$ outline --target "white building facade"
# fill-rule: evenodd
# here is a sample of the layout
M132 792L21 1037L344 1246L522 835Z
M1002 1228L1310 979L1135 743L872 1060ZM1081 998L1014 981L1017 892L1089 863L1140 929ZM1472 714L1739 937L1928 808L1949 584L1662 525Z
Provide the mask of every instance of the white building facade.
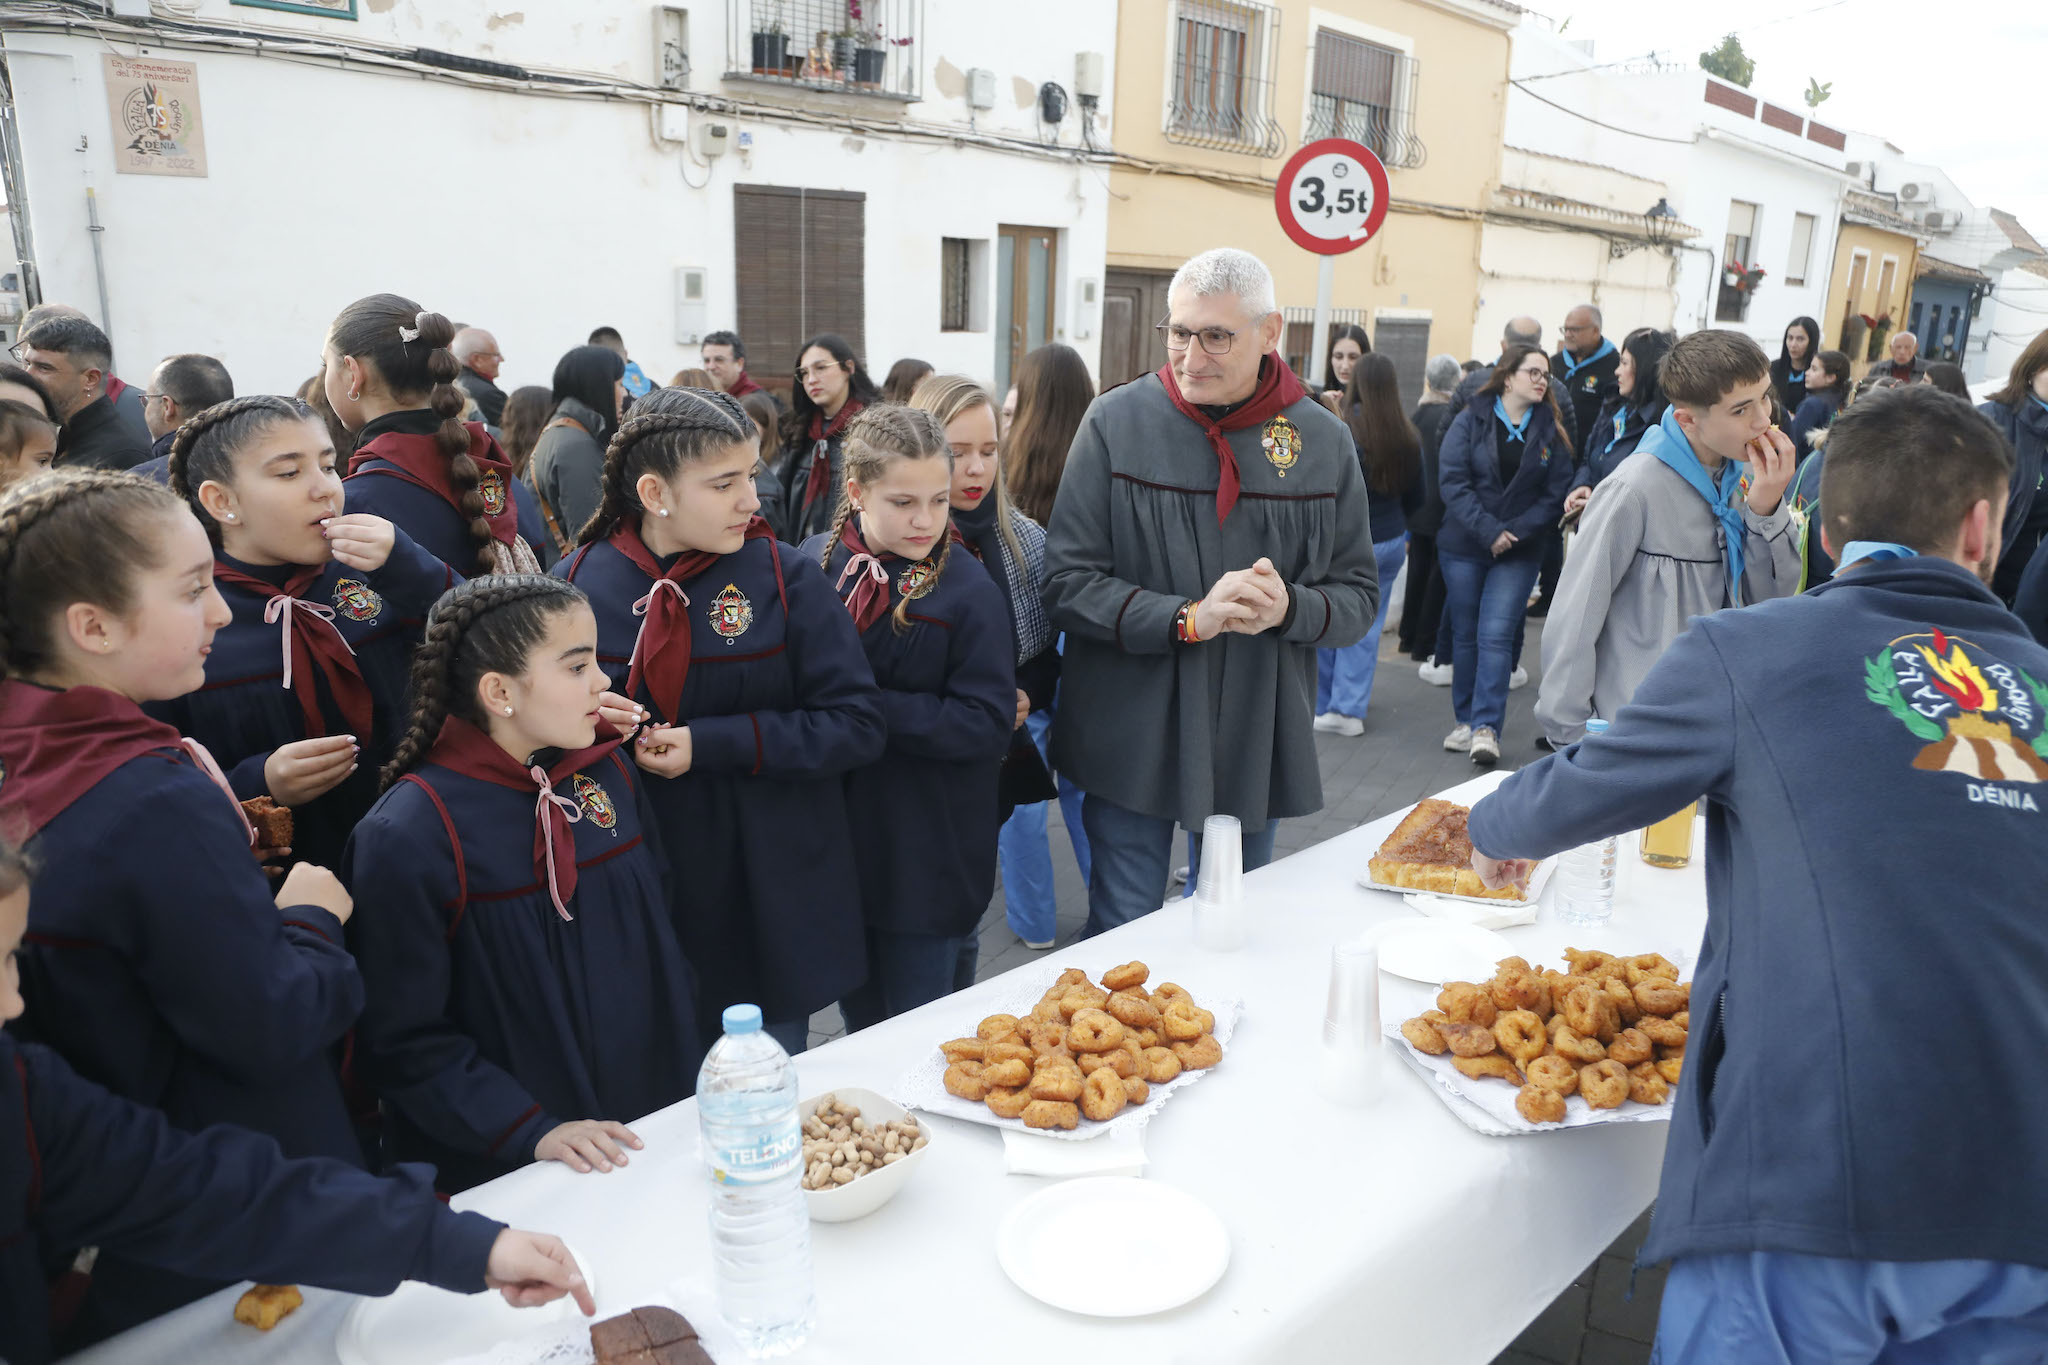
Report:
M1542 159L1541 166L1579 166L1579 195L1599 194L1591 172L1604 169L1610 208L1640 216L1662 192L1680 222L1698 230L1669 248L1677 269L1668 272L1665 324L1683 332L1709 326L1745 330L1775 356L1785 327L1794 317L1823 315L1843 194L1853 183L1844 172L1843 135L1727 87L1691 67L1598 63L1589 44L1566 41L1527 19L1515 32L1515 82L1509 91L1505 138L1511 167L1517 149ZM1735 260L1766 271L1760 284L1740 298L1723 291L1726 265ZM1628 319L1610 310L1607 331L1620 336ZM1644 324L1656 323L1656 309L1641 301ZM1640 275L1632 283L1637 299L1650 285Z
M195 350L222 358L242 392L287 391L316 370L327 325L350 299L387 289L496 335L507 358L500 385L547 384L557 358L602 324L620 329L633 357L657 383L699 361L698 340L712 329L740 331L758 379L784 388L803 337L843 332L877 377L904 355L1000 384L1022 352L1052 339L1073 345L1095 369L1107 217L1106 179L1084 154L1106 142L1116 7L1091 0L1046 0L1026 23L999 7L900 0L698 0L685 9L630 0L515 6L480 0L313 0L300 4L183 0L136 21L13 22L3 41L20 142L8 165L17 250L41 300L70 303L109 323L120 374L138 383L162 355ZM204 175L122 173L136 111L151 102L188 145L203 141ZM198 108L182 86L146 83L108 60L191 63Z

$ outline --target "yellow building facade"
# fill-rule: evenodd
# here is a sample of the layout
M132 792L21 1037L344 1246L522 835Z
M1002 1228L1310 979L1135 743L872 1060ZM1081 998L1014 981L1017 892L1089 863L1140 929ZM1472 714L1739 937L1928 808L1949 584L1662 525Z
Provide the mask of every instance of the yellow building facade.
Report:
M1900 216L1877 196L1852 190L1845 202L1828 291L1828 315L1821 318L1824 349L1844 350L1852 361L1854 378L1861 378L1874 359L1883 357L1883 337L1878 338L1877 358L1870 355L1873 327L1886 336L1904 326L1920 252L1912 221Z
M1404 391L1417 392L1422 362L1433 352L1492 355L1493 342L1475 343L1482 221L1499 168L1509 66L1509 33L1521 11L1489 0L1326 0L1322 3L1242 3L1238 0L1122 0L1119 14L1103 329L1102 383L1115 384L1158 367L1166 355L1153 329L1165 313L1166 279L1187 258L1217 245L1249 249L1268 263L1289 323L1282 350L1312 385L1324 379L1324 348L1310 337L1319 258L1291 242L1277 222L1272 184L1290 154L1320 137L1348 137L1370 146L1388 166L1392 210L1374 239L1335 260L1335 319L1360 323L1402 371Z

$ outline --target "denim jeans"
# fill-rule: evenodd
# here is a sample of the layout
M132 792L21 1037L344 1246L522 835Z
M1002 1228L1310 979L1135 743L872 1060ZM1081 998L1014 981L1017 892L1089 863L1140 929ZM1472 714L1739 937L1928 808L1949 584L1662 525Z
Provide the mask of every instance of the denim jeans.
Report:
M1333 712L1360 719L1366 716L1375 674L1380 638L1388 614L1391 586L1400 570L1405 554L1408 537L1404 535L1374 545L1380 595L1379 607L1371 629L1361 641L1339 649L1318 649L1318 689L1316 715Z
M1017 807L999 833L999 853L1007 922L1014 934L1028 942L1047 942L1056 935L1056 896L1046 802ZM1062 774L1057 774L1059 801L1065 827L1085 886L1091 875L1090 849L1082 818L1082 792ZM1025 727L1042 755L1048 757L1048 735L1057 708L1030 712Z
M953 992L962 953L962 937L896 932L871 928L866 931L870 969L869 980L839 1002L848 1032L871 1026Z
M1526 612L1527 598L1540 569L1540 557L1480 559L1440 552L1453 640L1453 707L1457 722L1500 732L1504 718L1509 678L1514 666L1515 641Z
M1164 903L1176 821L1128 810L1089 792L1083 799L1083 819L1093 856L1089 917L1082 937L1090 937L1153 912ZM1247 872L1271 861L1277 820L1245 836L1243 842L1244 864ZM1190 893L1199 867L1200 836L1190 831Z
M1719 1365L1723 1362L1773 1361L1801 1365L1952 1365L2027 1365L2048 1358L2048 1271L2031 1266L1983 1260L1889 1262L1840 1259L1787 1253L1759 1252L1680 1256L1672 1262L1661 1302L1653 1361L1657 1365Z

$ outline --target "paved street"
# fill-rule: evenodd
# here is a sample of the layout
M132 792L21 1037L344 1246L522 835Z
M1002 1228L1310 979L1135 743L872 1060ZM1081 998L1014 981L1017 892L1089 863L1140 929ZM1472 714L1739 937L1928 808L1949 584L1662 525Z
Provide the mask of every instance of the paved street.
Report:
M1440 742L1452 724L1448 689L1422 683L1414 664L1396 651L1394 634L1383 635L1381 658L1365 734L1357 739L1317 734L1326 805L1316 816L1284 822L1277 837L1277 856L1296 852L1467 779L1475 772L1467 757L1445 751ZM1645 1217L1595 1260L1494 1365L1645 1365L1664 1276L1648 1270L1638 1277L1633 1302L1627 1296L1630 1265L1647 1227ZM1086 895L1055 805L1048 823L1058 890L1058 943L1064 947L1078 935L1086 916ZM1000 887L981 928L980 978L986 979L1045 956L1025 948L1006 925ZM1532 710L1536 688L1532 684L1510 694L1501 767L1518 767L1537 756ZM836 1008L813 1017L813 1045L838 1035L842 1027ZM1533 674L1540 651L1541 621L1530 621L1524 661Z

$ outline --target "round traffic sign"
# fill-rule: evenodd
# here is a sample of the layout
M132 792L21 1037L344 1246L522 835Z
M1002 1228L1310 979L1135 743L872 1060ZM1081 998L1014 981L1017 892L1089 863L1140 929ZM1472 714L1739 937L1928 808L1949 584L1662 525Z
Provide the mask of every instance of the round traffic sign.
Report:
M1387 216L1390 194L1387 172L1379 157L1359 142L1340 138L1326 138L1304 145L1285 163L1275 187L1275 205L1283 231L1298 245L1312 252L1328 255L1342 254L1361 246L1379 230Z

